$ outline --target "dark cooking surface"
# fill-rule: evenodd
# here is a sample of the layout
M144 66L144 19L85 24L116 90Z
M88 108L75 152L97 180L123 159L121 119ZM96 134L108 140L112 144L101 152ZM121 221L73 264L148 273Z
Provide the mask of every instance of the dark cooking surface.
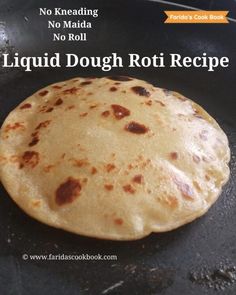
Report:
M78 236L43 225L25 215L10 199L4 189L0 187L0 294L58 294L169 294L235 294L236 290L236 165L235 161L236 153L236 105L235 101L236 85L236 24L224 25L164 25L162 10L174 7L145 1L130 5L120 1L87 1L94 7L101 7L101 16L93 22L96 29L89 31L89 43L53 43L48 40L48 33L45 20L37 16L36 1L0 1L0 21L6 21L6 26L1 25L0 52L19 52L26 55L39 55L45 52L72 52L82 55L103 55L115 52L125 56L130 52L136 52L145 55L151 55L158 51L194 56L206 52L210 55L225 55L230 57L231 65L229 69L218 69L213 74L201 69L130 69L126 68L114 70L108 74L124 74L147 80L158 86L178 91L200 103L210 114L214 116L228 135L232 152L231 169L231 178L218 201L206 215L192 223L172 232L152 235L139 241L127 242L116 242L91 239ZM0 122L2 123L8 112L30 94L47 84L76 76L107 75L98 69L61 68L54 70L41 69L28 73L18 70L0 70ZM118 256L118 261L24 261L21 257L23 253L32 254L83 254L113 254ZM86 4L81 1L61 1L57 1L57 7L78 7ZM42 7L50 7L49 1L38 1Z

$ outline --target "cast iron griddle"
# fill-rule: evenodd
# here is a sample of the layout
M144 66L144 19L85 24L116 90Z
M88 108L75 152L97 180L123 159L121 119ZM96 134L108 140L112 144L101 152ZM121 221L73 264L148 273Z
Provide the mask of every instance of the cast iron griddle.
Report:
M50 41L45 19L38 16L37 4L43 7L53 7L55 1L1 1L0 6L1 34L1 52L18 52L22 55L41 55L45 52L72 52L82 55L105 55L115 52L125 57L130 51L149 56L157 52L173 53L177 52L183 55L195 56L206 52L210 55L225 55L230 57L231 63L229 69L219 69L211 74L203 69L180 69L126 68L114 70L107 75L116 74L129 75L146 80L157 86L179 91L203 106L219 123L228 135L232 154L230 180L224 188L220 198L205 216L177 230L161 234L153 234L141 240L130 242L114 242L82 237L46 226L26 216L11 200L2 185L0 189L0 294L48 294L52 295L69 294L164 294L168 295L181 294L197 295L202 294L236 294L236 186L235 182L236 168L235 162L236 150L235 105L236 81L236 24L222 25L163 25L164 16L163 10L178 9L174 7L146 1L127 3L119 1L56 1L58 7L76 8L82 6L100 8L100 17L95 20L93 29L89 30L89 43L54 43ZM82 70L78 68L67 69L63 67L59 69L40 69L29 73L16 69L0 69L0 122L2 123L9 112L25 98L40 88L51 83L77 76L102 76L107 74L100 70L90 68ZM113 254L118 256L118 261L25 261L21 258L23 253L32 254Z

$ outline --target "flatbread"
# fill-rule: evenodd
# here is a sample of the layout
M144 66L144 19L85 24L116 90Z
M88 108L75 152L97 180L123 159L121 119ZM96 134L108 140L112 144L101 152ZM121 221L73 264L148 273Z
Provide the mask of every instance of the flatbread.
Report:
M46 224L85 236L118 240L129 240L141 238L153 232L162 232L172 230L189 222L204 214L216 200L229 176L228 164L230 157L227 137L213 118L198 105L178 93L155 87L147 82L127 77L116 76L104 78L77 78L47 86L26 99L8 115L1 129L0 140L0 175L2 183L14 201L29 215Z

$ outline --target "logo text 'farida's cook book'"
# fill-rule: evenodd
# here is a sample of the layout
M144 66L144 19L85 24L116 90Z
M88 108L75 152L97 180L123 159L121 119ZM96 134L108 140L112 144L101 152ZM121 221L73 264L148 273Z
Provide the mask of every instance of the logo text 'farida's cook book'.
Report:
M4 294L37 294L38 290L46 294L166 294L193 294L214 293L234 294L236 287L235 247L236 243L235 163L236 131L235 127L236 27L235 3L204 1L140 1L43 1L36 3L11 0L0 4L0 118L1 122L0 137L1 222L2 228L0 274Z

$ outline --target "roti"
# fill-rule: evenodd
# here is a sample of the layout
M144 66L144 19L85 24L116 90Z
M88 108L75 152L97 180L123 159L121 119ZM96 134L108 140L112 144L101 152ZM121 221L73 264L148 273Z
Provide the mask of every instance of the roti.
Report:
M116 76L101 78L76 78L48 86L38 91L24 101L9 114L2 126L0 137L0 173L1 181L11 197L27 214L46 224L85 236L117 240L129 240L141 238L153 232L162 232L172 230L194 220L205 213L217 199L229 177L229 167L230 153L227 137L213 118L197 104L178 93L155 87L147 82L128 77Z

